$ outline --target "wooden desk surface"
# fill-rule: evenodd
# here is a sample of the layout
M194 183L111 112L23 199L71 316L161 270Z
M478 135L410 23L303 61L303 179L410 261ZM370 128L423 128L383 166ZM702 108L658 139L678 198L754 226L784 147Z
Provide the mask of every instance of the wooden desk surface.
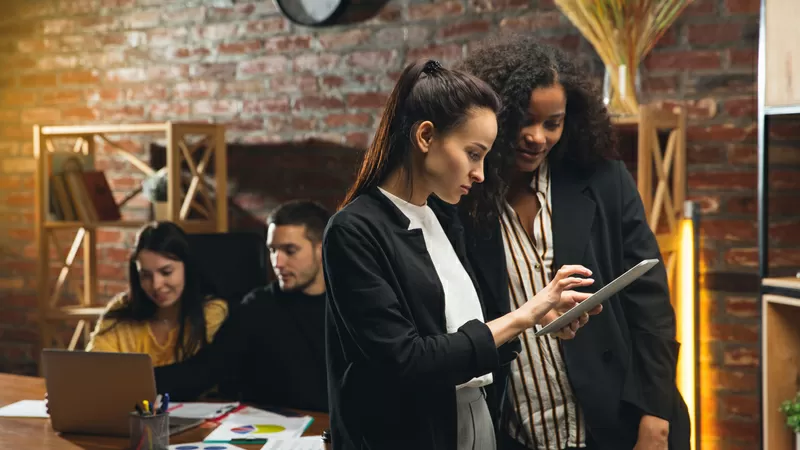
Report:
M0 449L87 450L128 449L128 439L122 438L82 435L63 435L52 430L48 419L32 418L8 418L0 417ZM44 379L6 374L0 374L0 407L22 400L31 399L43 399L45 392ZM170 437L170 444L188 443L202 441L216 426L212 423L207 423L202 426ZM314 421L307 431L306 435L319 435L329 426L328 414L300 411L296 411L314 417ZM263 445L240 445L236 445L246 449L260 449Z

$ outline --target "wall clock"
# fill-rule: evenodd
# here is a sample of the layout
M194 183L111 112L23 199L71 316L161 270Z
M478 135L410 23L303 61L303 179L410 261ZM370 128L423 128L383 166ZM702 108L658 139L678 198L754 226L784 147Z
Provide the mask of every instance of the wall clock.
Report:
M332 24L336 19L348 6L349 0L274 0L276 4L283 14L291 21L298 24L308 26L322 26Z

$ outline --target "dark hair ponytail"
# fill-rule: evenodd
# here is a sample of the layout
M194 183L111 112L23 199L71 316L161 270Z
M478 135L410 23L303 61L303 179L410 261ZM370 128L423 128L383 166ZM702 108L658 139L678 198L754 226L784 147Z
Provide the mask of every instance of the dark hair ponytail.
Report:
M498 114L501 104L499 98L488 84L475 77L464 72L444 68L436 60L426 60L407 65L401 74L387 101L375 135L365 154L355 182L349 190L341 206L346 205L365 192L379 185L385 177L399 167L410 169L412 139L412 130L416 124L428 120L432 122L439 133L444 133L466 121L471 108L487 108Z

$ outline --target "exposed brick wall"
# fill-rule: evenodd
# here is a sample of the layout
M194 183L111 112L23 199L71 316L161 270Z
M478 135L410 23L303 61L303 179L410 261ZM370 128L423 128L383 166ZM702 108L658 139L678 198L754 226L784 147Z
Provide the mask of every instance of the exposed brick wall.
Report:
M32 239L33 170L31 126L36 123L75 123L212 119L229 124L228 141L246 144L269 144L269 148L243 150L231 156L230 178L237 187L233 202L260 221L275 202L298 196L312 196L334 207L354 169L356 149L363 148L373 129L383 101L406 60L430 55L450 64L467 53L480 39L504 30L530 31L587 59L594 73L603 73L590 47L549 0L392 0L378 15L362 25L318 30L295 26L280 17L271 1L197 0L28 0L16 6L5 5L0 26L0 222L0 369L29 373L35 368L35 250ZM688 189L702 207L702 368L704 449L754 449L759 435L757 385L759 312L756 299L755 144L755 72L759 0L696 0L646 60L642 72L647 95L651 100L686 101L690 109ZM800 193L798 140L800 124L787 121L773 127L773 162L786 165L773 170L770 182L773 190L773 264L787 269L800 267L800 234L796 223ZM110 295L125 286L124 262L131 239L130 231L107 230L100 237L101 292ZM110 173L113 187L121 192L137 185L141 179L131 167L101 151L97 164ZM132 151L145 157L151 141L138 138L125 141ZM146 201L138 201L124 212L130 218L147 217ZM311 137L327 145L302 143Z

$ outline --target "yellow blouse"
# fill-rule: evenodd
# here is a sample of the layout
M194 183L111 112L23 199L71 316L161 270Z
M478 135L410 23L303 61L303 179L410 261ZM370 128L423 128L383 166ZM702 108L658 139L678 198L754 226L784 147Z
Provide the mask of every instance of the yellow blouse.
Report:
M171 330L165 343L159 343L155 338L149 323L131 322L122 322L118 323L110 329L117 321L113 319L104 320L105 313L98 322L87 346L86 351L133 353L145 353L150 355L155 367L176 363L174 349L177 342L177 328ZM228 314L227 302L218 299L207 302L205 306L205 314L207 338L210 343ZM126 294L121 294L110 301L106 311L116 309L122 306L126 300ZM102 334L102 330L109 330Z

